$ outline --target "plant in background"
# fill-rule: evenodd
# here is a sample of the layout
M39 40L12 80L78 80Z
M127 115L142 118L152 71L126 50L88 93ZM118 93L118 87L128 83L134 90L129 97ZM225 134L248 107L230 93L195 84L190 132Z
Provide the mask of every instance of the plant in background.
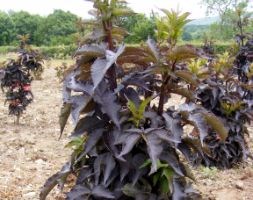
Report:
M156 36L158 40L158 41L162 42L166 40L168 40L167 42L173 46L175 46L176 45L178 40L182 34L183 32L183 28L190 20L186 19L189 17L190 13L187 12L182 14L178 11L171 10L171 11L165 9L161 9L161 11L166 15L162 17L157 17L156 20L157 27Z
M202 48L203 48L204 52L210 55L213 55L214 53L214 40L212 36L211 37L210 33L206 32L204 32L202 36L203 38L203 42L204 44Z
M195 137L188 137L183 139L182 145L184 149L184 152L187 152L187 156L195 164L202 164L209 167L214 166L220 168L231 168L244 160L248 157L249 153L245 138L248 134L248 132L246 124L251 122L253 118L252 105L252 97L251 99L247 97L249 91L253 92L250 84L240 83L239 79L234 75L233 58L230 57L228 53L219 56L209 65L204 65L193 68L191 63L188 67L189 72L195 70L198 77L198 85L195 89L195 93L196 97L195 102L198 105L202 105L212 115L214 115L220 119L221 122L214 122L211 116L198 116L200 107L193 105L190 107L185 105L181 108L183 112L190 111L193 115L186 116L189 121L192 121L193 124L202 121L201 117L210 122L210 128L196 127L191 134ZM218 128L219 123L223 124L225 129ZM221 135L216 135L217 131L221 132ZM199 72L205 76L198 76ZM198 137L202 138L200 142L198 141ZM213 130L209 129L213 126ZM184 148L188 145L189 148Z
M19 119L21 115L26 108L33 100L33 95L31 91L31 84L32 80L31 73L42 68L42 59L38 52L34 51L28 46L26 44L28 37L27 35L23 36L20 36L20 49L18 53L18 58L15 60L11 60L5 64L2 70L1 84L2 90L7 89L6 93L6 100L9 104L9 114L17 117L16 123L19 124Z

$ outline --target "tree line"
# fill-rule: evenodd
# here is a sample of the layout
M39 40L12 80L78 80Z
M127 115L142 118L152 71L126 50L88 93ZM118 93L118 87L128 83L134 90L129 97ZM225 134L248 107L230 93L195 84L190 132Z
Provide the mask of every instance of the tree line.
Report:
M52 13L47 16L43 16L31 14L25 11L21 11L17 12L11 11L7 13L0 10L0 46L11 45L17 45L18 41L18 35L24 35L29 34L29 40L30 44L38 46L44 45L47 46L62 45L66 45L73 44L73 41L77 40L81 32L88 32L89 27L82 24L84 23L82 19L76 15L70 12L61 10L56 10ZM137 14L120 20L118 23L127 29L132 34L127 37L126 42L131 43L142 41L147 39L149 35L152 36L154 35L154 30L155 22L153 17L149 17L142 14Z
M16 12L11 11L7 13L5 12L0 12L0 45L13 45L18 43L17 35L24 35L29 34L30 38L30 43L37 46L44 45L66 44L71 43L74 35L77 31L76 22L79 18L77 16L71 13L60 10L55 10L53 13L45 17L38 15L33 15L29 13L24 11Z
M90 27L85 24L84 20L71 12L60 10L56 10L47 16L34 15L24 11L15 12L11 11L7 13L0 11L0 46L16 46L18 42L18 35L24 35L29 34L30 38L29 43L36 46L46 46L69 45L76 41L88 32ZM182 35L181 40L186 41L203 41L207 40L226 41L232 40L235 34L243 34L240 32L252 32L252 12L248 12L249 5L249 1L245 0L240 1L234 0L202 0L202 4L207 8L207 12L219 16L220 21L217 22L210 25L203 25L189 24L185 26ZM133 14L133 15L121 18L117 21L117 25L124 28L131 34L126 37L125 42L128 43L137 43L147 40L149 36L152 37L155 35L155 26L158 14L152 12L149 17L143 14Z

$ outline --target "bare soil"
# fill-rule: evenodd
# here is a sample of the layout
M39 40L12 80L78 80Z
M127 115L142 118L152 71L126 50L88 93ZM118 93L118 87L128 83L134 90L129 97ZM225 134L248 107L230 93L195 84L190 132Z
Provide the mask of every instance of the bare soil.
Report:
M64 147L68 141L68 134L72 129L71 123L69 123L61 140L58 140L59 135L58 116L61 105L61 86L55 74L54 66L60 65L61 61L54 61L52 62L46 62L47 66L44 73L42 81L34 81L32 84L32 90L34 94L35 100L28 108L20 120L20 125L13 125L14 118L8 115L8 107L4 105L4 95L0 92L0 200L35 200L39 199L39 191L47 178L57 172L68 159L70 155L71 151ZM209 169L201 167L194 170L196 180L195 187L198 188L206 199L221 200L253 200L253 171L252 162L250 161L231 170L221 171L214 169ZM59 192L56 188L48 197L49 200L57 200L63 199L64 195ZM253 143L250 139L251 148ZM253 134L252 127L250 132Z

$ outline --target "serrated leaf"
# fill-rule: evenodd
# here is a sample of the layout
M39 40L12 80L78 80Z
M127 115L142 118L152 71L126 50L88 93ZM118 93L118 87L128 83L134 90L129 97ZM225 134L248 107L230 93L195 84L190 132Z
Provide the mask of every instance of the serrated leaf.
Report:
M171 132L174 137L175 141L177 141L179 143L181 142L181 138L183 134L183 128L181 124L179 119L175 119L170 116L166 113L163 113L163 117L165 120L166 128L171 131Z
M182 46L178 46L172 49L172 51L170 51L168 57L171 61L176 62L178 62L194 58L198 57L198 52L196 48L194 46L190 45L184 45Z
M188 83L193 84L191 85L197 86L198 84L198 83L197 79L195 75L188 71L183 70L179 70L175 72L175 75Z
M93 82L93 90L95 90L99 84L103 79L106 73L110 68L116 61L118 57L122 54L125 48L125 46L123 45L119 47L116 53L111 52L107 51L106 54L106 59L104 59L100 58L95 61L92 66L91 71L92 78Z
M81 113L82 110L85 109L85 108L89 103L91 99L91 97L87 95L82 95L80 96L76 96L72 97L71 102L72 100L72 108L71 113L74 125L75 127L78 122L79 118L79 117Z
M106 183L108 180L116 165L114 158L113 158L111 153L105 153L100 155L95 159L94 163L95 179L95 183L97 186L100 182L100 177L103 172L103 185L106 185ZM104 170L101 169L104 167Z
M151 134L147 134L149 135L146 135L147 140L146 138L147 149L149 156L152 162L150 173L149 173L150 175L156 172L157 170L157 161L159 157L159 156L162 152L163 148L161 144L161 139L157 137L158 136Z
M120 157L121 157L129 153L133 148L138 141L141 137L140 134L132 132L128 133L123 133L118 139L115 144L121 144L123 145L122 150L119 156Z
M105 122L95 116L86 116L79 120L71 136L79 136L85 133L86 132L90 133L91 132L95 130L100 128L104 128L105 124Z
M147 41L148 48L149 48L153 55L157 62L158 60L159 62L160 56L159 54L160 54L155 41L153 39L149 38Z
M93 58L104 57L106 52L104 47L103 46L95 45L85 45L81 47L76 51L75 56L81 55L87 58L87 57L89 58Z
M107 114L113 122L119 129L120 127L119 112L121 108L116 101L117 99L116 95L111 91L109 90L107 90L107 85L106 83L97 88L97 89L95 92L93 97L95 101L101 105L101 109L103 113Z
M188 120L192 122L194 127L197 129L200 137L201 143L203 146L203 142L206 137L208 134L208 128L206 123L201 113L197 113L195 114L190 114Z
M77 163L78 162L92 150L97 143L102 137L103 135L104 129L97 129L88 134L87 139L85 143L83 152L81 154L76 160L75 162Z

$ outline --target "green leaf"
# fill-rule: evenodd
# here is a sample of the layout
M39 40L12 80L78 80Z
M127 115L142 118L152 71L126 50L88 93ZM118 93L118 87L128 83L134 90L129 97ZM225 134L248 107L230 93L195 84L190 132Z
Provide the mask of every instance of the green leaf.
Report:
M144 168L152 164L151 160L149 159L147 159L140 167L140 169Z
M170 192L169 183L167 179L165 178L167 177L163 177L159 180L160 182L160 189L162 193L166 194Z
M158 172L154 174L152 178L153 185L156 186L161 176L161 174L162 173Z
M162 176L165 176L168 181L168 182L172 182L173 177L174 173L173 169L172 169L168 167L164 168L162 170Z
M129 99L127 105L130 111L133 116L133 117L129 119L134 122L133 123L136 125L137 128L139 126L141 119L142 121L144 117L144 113L147 106L150 102L152 99L152 97L149 97L147 98L142 101L141 102L139 106L136 105L130 100Z
M83 145L86 139L86 137L79 136L81 137L76 137L72 138L70 142L66 145L65 144L65 148L71 148L75 150L80 149L81 152L83 149Z
M169 165L167 163L163 163L159 160L157 160L157 169L163 168L167 168Z
M143 115L147 106L150 102L152 99L152 97L147 97L149 98L144 99L141 103L138 109L139 113L141 113Z

